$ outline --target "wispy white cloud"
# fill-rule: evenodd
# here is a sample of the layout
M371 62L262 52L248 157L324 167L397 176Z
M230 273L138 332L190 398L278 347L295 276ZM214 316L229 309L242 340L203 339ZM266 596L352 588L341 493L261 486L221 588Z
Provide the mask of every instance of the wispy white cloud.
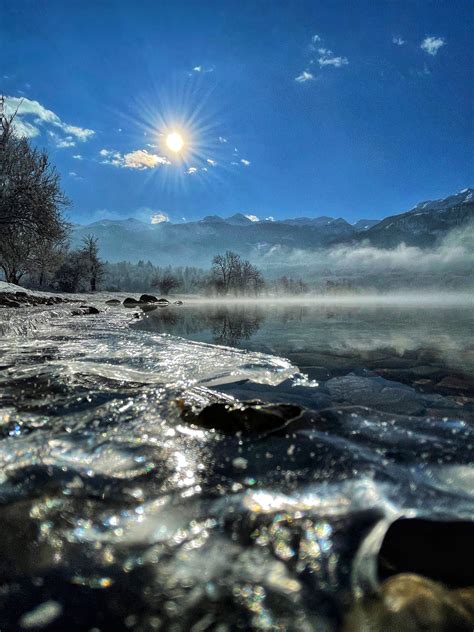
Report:
M258 216L251 214L246 214L245 217L251 221L254 222L259 222L260 220Z
M329 67L340 68L349 64L348 58L344 56L335 54L331 49L327 48L323 39L319 34L314 34L311 39L311 42L309 46L309 50L311 54L317 53L316 59L312 57L309 61L309 65L315 64L317 60L320 67ZM296 82L303 83L312 80L315 78L312 72L308 68L295 78Z
M58 148L70 147L74 146L77 142L84 142L91 138L95 133L93 130L69 124L62 121L60 117L52 111L47 109L37 101L26 98L14 97L6 97L5 104L6 113L10 115L17 111L17 114L14 121L14 128L17 135L32 138L40 135L42 130L46 130L51 138Z
M198 65L194 67L193 68L193 72L198 73L207 74L205 73L210 73L214 71L214 67L213 66L209 67L207 67L203 65Z
M326 66L332 66L338 68L347 65L349 63L347 58L342 56L335 56L331 50L327 49L319 49L324 51L318 59L318 62L321 67Z
M73 159L79 160L83 160L83 156L80 154L75 154L71 157L73 157Z
M70 171L69 174L69 176L73 177L77 177L78 174L76 172L72 171Z
M114 150L101 149L99 153L103 160L101 160L101 164L106 164L118 167L141 170L156 168L165 165L171 164L169 160L165 157L150 153L145 149L140 149L124 154Z
M218 139L220 143L226 143L228 142L226 138L222 136L219 136Z
M209 165L213 166L213 167L217 165L217 162L214 160L209 158L208 157L206 161Z
M421 42L420 48L429 54L435 56L440 48L444 46L446 43L445 39L441 37L432 36L428 36Z
M161 211L156 211L158 212L155 212L151 215L150 220L151 224L158 224L166 222L170 221L169 220L169 216L165 213Z
M245 166L249 166L251 164L249 160L243 159L241 159L240 162Z
M295 76L295 81L299 83L303 83L309 81L314 80L314 75L308 71L304 70L301 74L296 77Z
M186 173L191 174L193 174L197 172L199 170L195 167L192 166L187 169Z
M394 36L392 39L392 43L396 45L401 46L405 44L406 43L404 39L402 37L398 36Z

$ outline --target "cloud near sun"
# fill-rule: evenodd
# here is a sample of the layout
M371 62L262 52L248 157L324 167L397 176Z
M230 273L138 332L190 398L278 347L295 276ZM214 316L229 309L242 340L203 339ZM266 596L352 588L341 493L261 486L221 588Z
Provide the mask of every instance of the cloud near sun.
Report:
M110 165L117 167L141 170L150 169L165 165L171 164L169 160L165 157L150 153L145 149L139 149L125 154L112 150L102 149L99 153L102 158L101 163Z

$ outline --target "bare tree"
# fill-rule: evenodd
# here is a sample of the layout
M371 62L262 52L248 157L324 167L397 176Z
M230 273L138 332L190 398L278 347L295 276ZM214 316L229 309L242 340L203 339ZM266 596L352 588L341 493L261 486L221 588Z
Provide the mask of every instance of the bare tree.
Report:
M227 295L230 291L236 294L246 294L253 293L258 294L261 290L264 284L263 278L259 270L247 260L243 260L238 254L228 250L224 255L218 255L214 257L212 271L214 286L217 292Z
M98 238L92 235L88 235L82 239L83 247L81 251L83 253L89 281L91 292L95 292L99 282L103 275L103 262L99 259L98 242Z
M222 287L222 293L227 294L232 287L236 284L238 276L240 273L241 258L238 254L231 251L226 251L225 255L217 255L213 258L212 265L212 270L217 282L217 287Z
M65 239L68 230L68 226L61 212L70 203L61 190L59 175L50 163L47 153L33 148L27 138L18 138L14 133L14 115L7 117L2 110L0 114L0 228L2 235L0 242L0 265L8 282L17 283L35 264L34 250L38 244L53 246Z

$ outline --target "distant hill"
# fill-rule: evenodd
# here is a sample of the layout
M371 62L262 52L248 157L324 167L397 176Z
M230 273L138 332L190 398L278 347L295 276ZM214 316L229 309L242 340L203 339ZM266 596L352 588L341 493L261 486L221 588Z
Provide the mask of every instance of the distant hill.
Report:
M391 248L401 243L423 247L432 245L450 230L474 218L473 188L464 190L445 199L422 202L408 212L388 217L381 221L363 219L351 225L344 219L325 216L312 218L304 217L275 221L257 221L251 216L236 214L230 217L207 216L198 221L176 224L165 222L158 224L148 224L132 218L124 220L104 220L87 225L74 225L72 239L73 245L77 245L85 235L92 234L98 237L101 256L110 262L147 260L160 265L191 265L208 267L214 254L230 249L253 260L277 247L282 252L289 252L295 249L309 251L342 243L359 243L365 240L378 247Z
M446 198L433 201L427 201L417 204L414 208L407 212L391 216L386 218L367 230L353 237L355 241L367 240L372 244L379 247L392 248L402 243L412 246L425 247L432 246L450 230L468 222L474 220L474 189L468 188Z

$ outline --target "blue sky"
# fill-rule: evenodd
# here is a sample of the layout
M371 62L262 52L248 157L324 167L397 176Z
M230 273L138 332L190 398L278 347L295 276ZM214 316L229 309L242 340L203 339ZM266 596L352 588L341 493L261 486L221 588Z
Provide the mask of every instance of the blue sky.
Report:
M442 197L473 184L473 11L471 1L300 0L292 2L143 0L134 3L109 0L0 1L1 19L0 91L7 95L10 108L23 99L17 119L19 131L30 135L34 143L48 148L73 205L69 213L72 220L83 223L104 218L194 220L208 214L229 215L240 212L261 218L330 215L353 221L403 211L422 200ZM184 137L184 151L178 157L166 147L166 136L175 130Z

